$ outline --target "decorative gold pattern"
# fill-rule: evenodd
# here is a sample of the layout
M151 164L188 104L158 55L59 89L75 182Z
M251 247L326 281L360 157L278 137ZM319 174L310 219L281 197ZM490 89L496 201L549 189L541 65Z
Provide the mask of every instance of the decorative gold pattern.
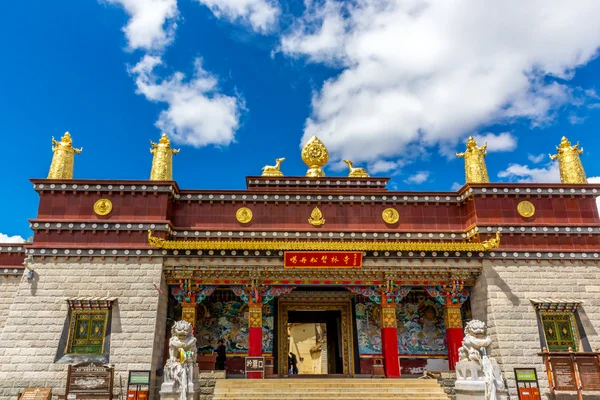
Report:
M521 201L517 206L517 211L522 217L527 218L532 217L535 213L535 207L531 202L527 201Z
M383 307L382 305L381 313L382 323L381 327L384 328L397 328L396 311L395 306L394 308L388 307Z
M464 153L456 153L457 157L465 159L465 167L466 183L490 183L489 179L485 160L487 144L477 148L477 144L473 137L469 137L467 143L467 147Z
M170 145L170 141L165 133L163 133L158 144L150 141L151 145L150 151L153 156L152 167L150 176L150 180L167 181L172 180L172 155L178 154L180 150L172 149Z
M458 328L462 329L463 327L462 317L460 305L458 303L456 306L452 305L448 305L444 306L444 321L446 329L451 328Z
M397 223L399 220L399 214L397 210L393 208L386 208L382 213L382 218L384 222L391 225Z
M499 247L500 243L500 234L498 231L495 237L481 243L473 242L376 242L357 241L353 242L333 241L327 242L305 241L252 241L194 240L172 241L153 236L151 231L148 231L148 241L149 245L157 248L171 250L248 250L317 251L442 251L453 252L460 251L483 252Z
M249 208L245 207L240 207L236 212L236 217L237 221L243 224L247 224L248 223L252 220L253 216L252 212Z
M309 219L308 218L308 223L312 225L317 227L325 224L325 220L322 213L318 207L315 207L311 213L311 215Z
M556 147L557 151L556 155L550 155L551 160L558 159L559 163L560 174L561 182L571 184L584 184L588 183L586 177L579 155L583 153L583 148L579 148L579 142L572 147L569 140L563 136L560 145Z
M52 143L53 145L52 150L54 154L52 160L48 176L48 179L73 179L74 169L74 155L82 153L82 148L78 149L72 146L72 140L68 131L62 137L60 142L56 141L52 136Z
M353 161L351 160L343 160L343 162L347 164L349 168L349 172L348 177L363 178L369 177L369 175L365 169L363 168L354 168L353 165Z
M195 302L193 303L183 302L181 303L182 311L182 317L181 319L188 322L194 327L196 326L196 320L197 310L196 306L197 306Z
M305 173L307 177L324 177L325 174L322 168L328 161L329 154L327 149L321 141L314 135L305 145L301 152L302 160L309 166L309 170Z
M111 213L113 207L112 203L109 199L103 198L96 201L93 207L94 212L98 215L101 216L105 216Z
M249 311L248 324L249 328L257 327L261 327L263 326L262 319L262 304L260 303L250 303L249 306Z
M276 160L276 165L272 166L267 165L262 168L262 176L272 176L276 177L280 176L284 176L280 169L281 163L286 159L284 158L279 158L277 159Z
M288 326L288 311L341 311L342 346L342 354L340 355L343 361L343 374L354 375L354 362L353 349L351 345L353 336L352 325L350 321L351 313L351 302L349 298L344 300L335 300L332 296L325 297L320 293L308 292L309 296L304 299L293 299L295 296L290 296L288 300L285 295L278 300L278 313L279 329L278 334L279 358L278 362L279 376L287 375L288 356L290 349L286 334ZM316 298L311 295L318 295L318 304L315 304Z

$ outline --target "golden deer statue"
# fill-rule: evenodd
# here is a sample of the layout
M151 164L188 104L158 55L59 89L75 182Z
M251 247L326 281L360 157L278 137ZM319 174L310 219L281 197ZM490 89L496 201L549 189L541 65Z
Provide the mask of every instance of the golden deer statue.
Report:
M281 163L286 159L284 158L280 158L276 159L276 164L273 166L267 165L262 168L262 176L284 176L280 169Z
M348 177L362 178L369 177L369 175L366 170L365 168L354 168L353 165L353 161L351 160L343 160L343 162L347 164L349 168L349 173Z

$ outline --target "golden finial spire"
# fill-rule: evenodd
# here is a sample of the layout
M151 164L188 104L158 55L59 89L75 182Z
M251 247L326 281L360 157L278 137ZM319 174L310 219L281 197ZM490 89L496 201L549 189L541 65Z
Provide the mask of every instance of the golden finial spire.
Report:
M571 184L584 184L588 183L586 177L579 155L583 153L583 148L579 148L579 142L572 147L569 140L563 136L560 145L556 147L558 153L554 155L550 155L551 160L558 159L559 163L560 174L561 182Z
M178 154L180 150L172 149L170 145L170 141L167 135L163 132L158 144L150 141L152 147L151 147L150 151L153 156L152 167L150 176L150 180L163 180L168 181L172 180L172 154Z
M477 147L477 144L473 137L469 137L467 143L467 147L464 153L456 153L457 157L461 158L464 157L465 161L465 167L466 183L490 183L485 161L487 143L481 147Z
M314 135L305 145L301 152L302 160L310 167L306 174L307 177L324 177L325 173L321 168L327 163L329 155L327 149L321 141Z
M75 153L80 154L82 150L72 147L72 140L68 131L62 137L60 142L56 141L54 137L52 137L52 143L53 145L52 150L54 154L52 160L48 176L48 179L73 179L74 167L74 157Z

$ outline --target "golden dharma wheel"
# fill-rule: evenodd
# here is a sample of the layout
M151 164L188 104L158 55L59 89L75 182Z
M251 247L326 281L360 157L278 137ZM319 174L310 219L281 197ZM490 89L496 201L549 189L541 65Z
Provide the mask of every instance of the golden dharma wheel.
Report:
M522 217L527 218L532 217L535 213L535 207L531 202L527 201L521 201L517 206L517 211Z
M399 214L397 210L393 208L386 208L382 213L382 219L388 224L394 224L398 222L399 220Z
M103 198L96 201L93 207L94 212L98 215L101 216L105 216L111 213L113 207L112 203L109 199Z
M252 219L253 218L253 214L251 210L249 208L245 207L240 207L236 212L236 217L237 221L243 224L249 223Z

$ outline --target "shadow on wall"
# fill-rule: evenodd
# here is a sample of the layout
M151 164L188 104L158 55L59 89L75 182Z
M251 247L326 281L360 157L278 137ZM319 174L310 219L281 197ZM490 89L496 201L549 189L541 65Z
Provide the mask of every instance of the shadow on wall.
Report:
M596 336L598 332L594 329L593 325L590 320L585 311L584 302L584 304L577 309L577 313L582 324L584 329L585 335L585 336L589 337L591 335ZM600 399L600 396L597 396L598 399Z
M508 284L504 281L493 267L491 267L489 277L493 278L496 286L500 288L503 293L504 293L514 306L520 305L520 301L518 297L513 294Z

